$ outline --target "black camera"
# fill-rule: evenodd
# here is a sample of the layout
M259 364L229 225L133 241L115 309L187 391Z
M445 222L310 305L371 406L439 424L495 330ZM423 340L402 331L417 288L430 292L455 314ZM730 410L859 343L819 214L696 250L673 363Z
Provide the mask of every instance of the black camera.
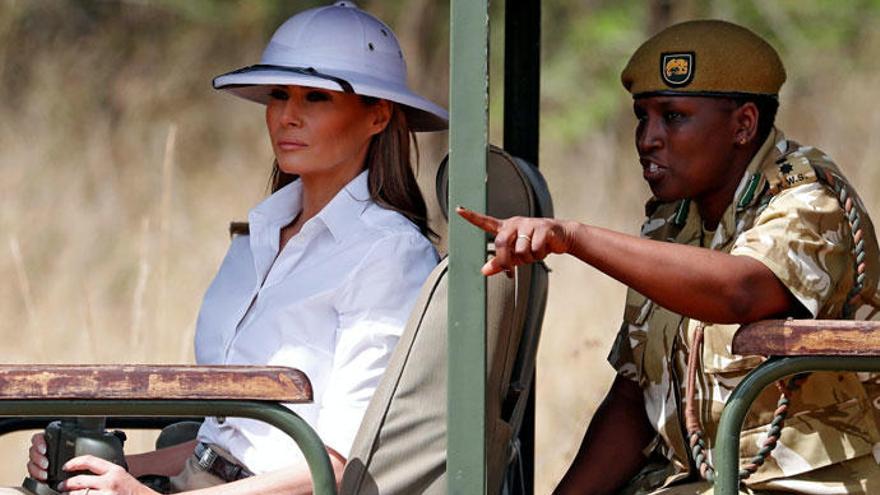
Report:
M123 445L126 438L122 431L107 431L105 427L105 418L99 417L85 417L87 418L65 419L51 422L45 429L46 455L49 462L46 483L40 482L29 477L25 478L22 487L37 495L54 495L58 493L56 489L59 483L75 475L91 473L69 472L61 470L65 463L71 459L83 455L93 455L127 468L124 456Z

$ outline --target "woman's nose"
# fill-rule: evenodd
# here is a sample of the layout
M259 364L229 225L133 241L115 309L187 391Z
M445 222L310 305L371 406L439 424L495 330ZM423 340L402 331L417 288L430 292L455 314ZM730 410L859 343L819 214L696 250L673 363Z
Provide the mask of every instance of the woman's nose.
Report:
M300 126L302 123L301 107L294 97L292 96L285 100L281 115L281 124L287 126Z
M661 124L658 119L644 118L640 123L636 135L636 145L640 155L657 149L662 148L663 144Z

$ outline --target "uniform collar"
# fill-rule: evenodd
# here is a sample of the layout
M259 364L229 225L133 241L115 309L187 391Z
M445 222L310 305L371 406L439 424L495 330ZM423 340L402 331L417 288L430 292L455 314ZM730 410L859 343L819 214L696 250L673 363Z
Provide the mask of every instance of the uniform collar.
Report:
M752 207L762 199L768 187L767 181L763 172L767 167L774 166L775 162L785 151L787 143L782 132L773 127L761 146L749 162L737 188L732 201L725 210L721 218L709 247L723 245L734 234L736 227L736 218L738 213ZM703 234L702 222L695 204L689 199L682 199L676 206L672 221L676 225L681 229L677 237L681 239L700 239ZM653 209L656 209L656 199L652 198L646 206L646 213L650 216Z
M336 241L340 241L352 228L363 212L371 202L368 186L368 171L364 170L341 189L327 205L313 218L304 225L302 231L311 230L317 227L308 224L324 224ZM295 180L274 193L253 208L249 214L251 235L267 230L273 231L277 237L277 231L291 222L302 211L302 182Z
M772 166L785 150L786 142L784 134L774 127L748 165L734 198L734 204L738 212L756 203L766 187L763 171L767 166Z

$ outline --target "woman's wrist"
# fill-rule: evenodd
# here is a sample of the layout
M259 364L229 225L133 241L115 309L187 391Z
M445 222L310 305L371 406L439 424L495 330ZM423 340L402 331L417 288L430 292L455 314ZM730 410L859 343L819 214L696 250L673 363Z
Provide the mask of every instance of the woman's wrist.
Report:
M154 452L150 452L146 453L126 455L125 457L128 471L132 476L137 477L147 474L149 474L150 458Z
M578 240L586 226L576 221L567 220L561 222L562 231L563 247L564 250L559 254L577 255L579 245Z

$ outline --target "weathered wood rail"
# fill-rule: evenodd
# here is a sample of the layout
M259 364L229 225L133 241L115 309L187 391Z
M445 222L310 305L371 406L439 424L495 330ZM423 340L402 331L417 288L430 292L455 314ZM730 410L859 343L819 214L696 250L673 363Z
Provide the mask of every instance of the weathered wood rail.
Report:
M253 400L292 403L303 403L312 401L312 389L309 380L301 371L283 367L227 366L116 365L1 365L0 370L0 399L112 399L116 398L131 399Z
M822 320L765 320L745 326L736 333L732 347L733 353L743 355L784 356L809 355L856 356L880 355L880 321Z

